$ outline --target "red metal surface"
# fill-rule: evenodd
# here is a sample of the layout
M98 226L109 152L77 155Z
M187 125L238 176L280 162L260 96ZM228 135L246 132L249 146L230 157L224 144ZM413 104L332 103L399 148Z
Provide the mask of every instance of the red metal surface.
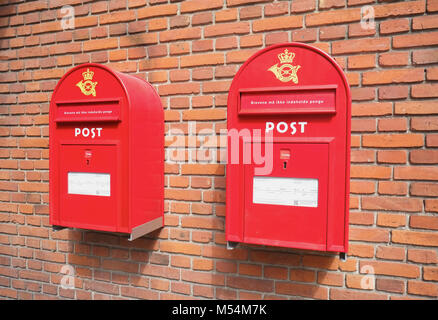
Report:
M84 64L76 67L67 72L59 82L53 93L50 108L50 219L51 225L126 233L131 233L134 228L160 218L162 227L164 196L164 115L159 96L149 83L133 76L114 71L107 67L96 64Z
M302 43L288 43L271 46L256 53L243 64L234 78L229 91L227 117L227 126L229 131L226 202L226 237L228 241L326 251L347 252L348 248L349 185L351 101L349 86L341 68L330 56L318 49ZM305 190L314 198L307 204L303 199L291 204L281 199L259 203L264 196L260 191L272 187L272 181L281 183L294 184L305 181L313 187ZM232 139L229 132L234 129L239 133L239 163L235 163L236 155L232 156ZM256 168L266 166L268 149L267 143L272 143L271 171L257 174ZM263 164L255 157L255 147L260 147L265 158ZM253 130L261 130L261 137L254 139ZM316 186L317 194L308 191ZM272 134L272 142L268 138L266 131ZM249 162L246 153L253 152ZM248 131L252 139L248 142ZM264 181L262 177L273 178ZM253 185L257 179L257 188Z

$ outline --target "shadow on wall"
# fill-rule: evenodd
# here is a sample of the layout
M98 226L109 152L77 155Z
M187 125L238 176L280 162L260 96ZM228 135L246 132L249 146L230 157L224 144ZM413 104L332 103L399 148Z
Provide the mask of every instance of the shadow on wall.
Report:
M301 250L240 244L235 250L227 250L225 244L225 233L215 232L214 236L204 238L208 243L202 244L190 242L190 232L186 230L178 230L179 236L187 240L171 241L169 235L171 228L164 228L130 242L126 236L109 233L74 229L67 229L52 232L52 240L67 240L57 245L65 245L64 250L69 252L66 263L73 271L74 282L59 292L61 296L79 299L135 298L146 299L191 299L196 298L233 299L301 299L305 298L322 299L329 299L329 289L325 285L342 286L344 281L344 273L334 272L356 270L356 260L343 262L339 260L339 255ZM59 276L59 281L62 286L63 277ZM59 271L68 275L68 272ZM217 244L212 244L213 239Z

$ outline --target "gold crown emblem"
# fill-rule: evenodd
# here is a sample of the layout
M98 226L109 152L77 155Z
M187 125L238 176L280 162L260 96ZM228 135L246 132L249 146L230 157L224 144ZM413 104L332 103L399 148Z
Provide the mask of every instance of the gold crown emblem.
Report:
M278 54L278 57L280 61L280 63L288 63L286 62L292 63L295 56L295 54L291 52L289 52L286 48L285 51L282 53Z
M85 81L86 80L92 80L93 76L94 76L94 72L89 70L87 67L87 71L83 72L82 75Z
M301 66L299 65L292 65L293 60L295 56L295 53L287 51L289 50L285 48L284 52L277 55L278 58L281 63L277 63L269 68L268 71L270 71L275 75L277 79L283 82L287 82L292 81L296 84L298 83L298 77L297 73Z
M85 95L89 95L96 96L96 92L95 88L98 83L96 80L95 82L91 81L93 79L94 73L93 71L89 71L88 67L86 71L82 73L83 79L76 84L76 86L80 88L81 92Z

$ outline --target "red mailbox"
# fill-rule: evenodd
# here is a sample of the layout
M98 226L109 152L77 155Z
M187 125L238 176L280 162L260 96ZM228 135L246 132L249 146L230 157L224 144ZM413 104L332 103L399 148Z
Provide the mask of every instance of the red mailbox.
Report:
M159 96L149 83L133 76L114 71L105 66L94 64L85 64L73 68L64 75L53 92L50 109L50 223L55 226L80 228L125 233L129 234L132 240L163 226L164 184L164 113Z
M227 120L228 134L228 152L226 198L226 235L227 241L325 251L348 252L348 233L351 100L349 86L341 68L330 56L318 49L302 43L289 43L271 46L256 53L245 62L235 76L229 91Z

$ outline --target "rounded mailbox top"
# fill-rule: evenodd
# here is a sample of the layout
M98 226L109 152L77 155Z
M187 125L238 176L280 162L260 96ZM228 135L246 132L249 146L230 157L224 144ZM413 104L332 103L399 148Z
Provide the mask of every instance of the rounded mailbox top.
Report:
M286 114L323 114L350 113L351 100L350 89L346 77L341 68L334 59L320 49L301 43L284 43L271 46L255 53L242 65L234 78L230 87L228 98L228 123L239 116L271 114L275 115ZM282 96L287 103L279 106L275 101L277 96ZM258 99L253 99L256 95Z
M122 110L137 108L146 108L150 112L156 109L162 109L160 99L154 88L146 81L137 77L119 72L103 65L92 63L87 63L75 67L69 70L59 81L53 93L52 98L50 111L52 118L57 122L63 121L100 120L121 120L122 114L128 114ZM154 101L154 103L145 103L145 101ZM162 112L162 110L157 110L157 112Z
M53 93L52 99L59 100L91 100L110 98L123 95L130 91L130 83L135 82L139 82L144 87L150 87L150 84L143 80L134 76L122 73L114 70L104 65L92 63L86 63L75 67L69 70L59 81Z
M269 87L280 86L295 86L319 84L331 84L338 83L343 86L349 91L349 86L346 78L341 68L333 58L323 51L315 47L302 43L293 42L273 45L257 52L248 59L241 67L234 78L231 88L256 87L265 86Z

